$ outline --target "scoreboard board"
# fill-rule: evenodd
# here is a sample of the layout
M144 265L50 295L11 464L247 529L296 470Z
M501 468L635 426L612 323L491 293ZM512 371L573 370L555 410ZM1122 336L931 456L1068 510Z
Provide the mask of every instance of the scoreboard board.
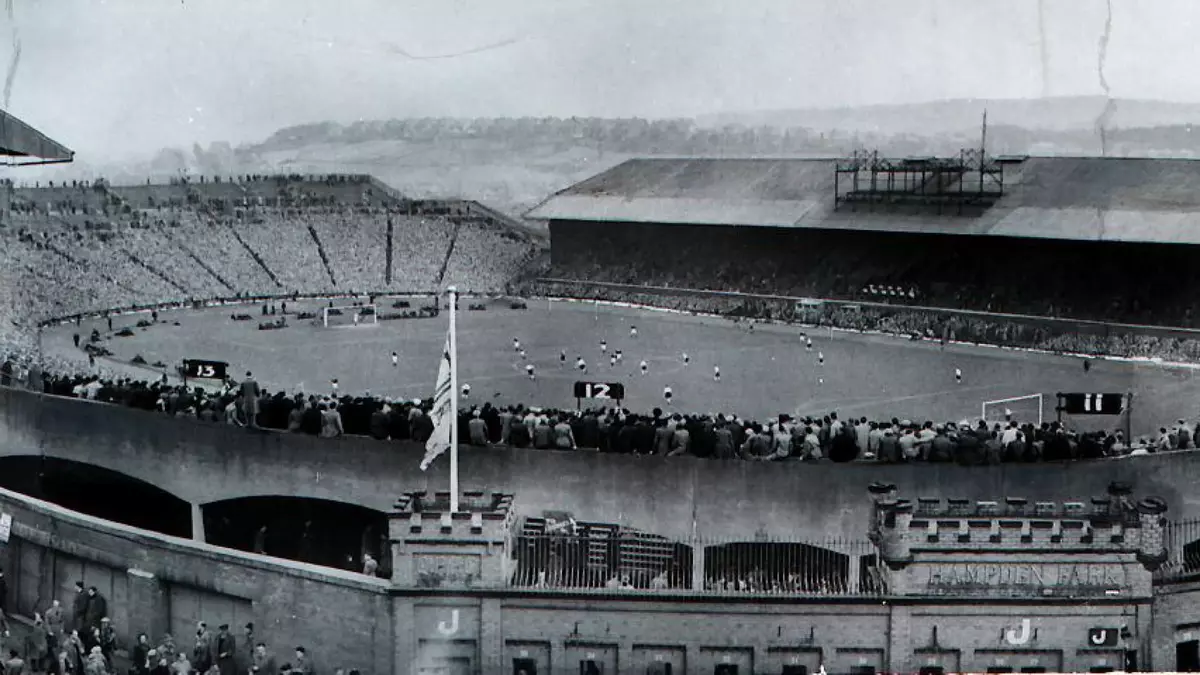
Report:
M1074 415L1120 415L1124 413L1126 408L1126 395L1118 393L1058 393L1059 403L1058 409L1062 412Z
M625 393L623 384L619 383L604 383L594 382L578 381L574 383L574 397L577 399L590 399L613 400L620 401L624 399Z
M186 359L183 362L182 376L186 379L206 379L225 380L227 376L228 366L226 362L204 360Z

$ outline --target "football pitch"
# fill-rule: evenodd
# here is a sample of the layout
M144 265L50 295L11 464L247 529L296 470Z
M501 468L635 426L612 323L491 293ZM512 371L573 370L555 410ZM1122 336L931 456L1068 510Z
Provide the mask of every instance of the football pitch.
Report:
M1196 419L1200 382L1190 369L1100 360L1086 373L1079 358L962 345L916 342L901 338L757 323L753 331L725 319L581 303L536 301L526 311L490 306L487 311L467 311L465 298L458 316L459 383L472 385L466 404L513 404L575 408L574 381L622 382L627 394L622 406L638 412L657 407L682 412L733 413L762 420L779 413L821 415L836 410L841 417L899 418L942 421L979 418L982 401L1043 393L1045 419L1054 420L1055 392L1134 392L1133 432L1146 435L1181 418ZM330 380L337 377L341 394L414 398L430 396L448 323L447 312L436 318L394 320L354 327L324 328L291 318L289 329L258 331L259 306L160 311L160 323L129 337L112 337L104 343L115 355L103 365L147 380L156 377L154 370L121 365L136 355L175 366L184 358L226 360L235 379L249 370L270 391L330 393ZM86 337L93 327L107 334L104 320L46 329L42 349L78 361L81 353L72 346L72 333ZM1116 417L1072 419L1081 428L1124 426ZM1011 404L1019 419L1034 419L1036 409L1028 401ZM114 317L114 329L133 325L147 314ZM255 321L235 322L229 317L234 311L253 313ZM322 303L289 303L289 310L318 309ZM675 393L671 407L664 404L663 391L669 385ZM586 376L573 367L577 356L588 362ZM611 367L607 356L620 348L623 360ZM528 357L523 360L512 345L518 338ZM534 364L536 380L527 377L525 364ZM813 339L812 350L806 349L801 333ZM642 359L648 363L647 375L638 370ZM962 370L963 382L955 382L955 368ZM601 353L600 340L607 340L608 354ZM391 352L399 353L398 365L392 366Z

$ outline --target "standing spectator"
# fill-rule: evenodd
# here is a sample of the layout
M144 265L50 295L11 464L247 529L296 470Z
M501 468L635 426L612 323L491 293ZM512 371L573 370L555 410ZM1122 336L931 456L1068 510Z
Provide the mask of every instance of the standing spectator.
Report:
M259 410L259 399L262 393L258 383L253 377L251 371L246 371L246 378L241 384L241 397L243 409L243 415L246 422L246 426L250 428L257 428L257 418Z
M481 411L475 408L472 412L472 417L468 424L470 444L474 446L488 446L487 427L486 423L481 417Z
M44 672L49 665L50 649L48 633L43 618L35 612L34 623L25 639L25 653L29 667L34 672Z
M255 647L250 672L256 675L272 675L278 671L275 658L269 651L265 643L260 642Z
M342 417L336 408L337 406L336 401L330 401L327 406L324 402L320 404L321 425L320 436L324 438L330 438L340 436L344 434L344 430Z
M236 641L234 636L230 633L228 624L220 624L216 638L216 664L219 669L220 675L237 675L236 660Z
M131 670L136 675L148 675L151 668L154 664L151 663L151 655L156 654L149 644L148 636L144 633L140 633L137 637L137 641L131 655Z
M245 645L239 650L240 654L238 666L240 672L246 672L251 666L253 662L253 652L255 643L255 626L253 622L248 622L244 627L243 639L240 644Z
M87 601L84 624L89 633L93 630L100 628L102 621L107 615L107 600L98 590L95 586L90 586L87 591Z
M46 610L45 617L45 621L51 638L52 644L51 648L57 651L62 644L64 639L65 623L66 618L60 602L58 599L52 601L51 607Z
M98 630L98 641L106 661L110 670L113 670L113 657L116 647L116 634L109 617L103 617L101 621L101 626Z
M8 607L7 600L7 581L1 568L0 571L0 612L6 611Z
M197 672L206 673L211 666L213 661L212 657L213 643L212 636L205 622L199 622L197 626L196 637L192 652L191 667L195 668Z
M77 673L82 673L84 664L86 659L87 650L79 630L73 629L69 637L66 639L65 650L72 665L72 672Z

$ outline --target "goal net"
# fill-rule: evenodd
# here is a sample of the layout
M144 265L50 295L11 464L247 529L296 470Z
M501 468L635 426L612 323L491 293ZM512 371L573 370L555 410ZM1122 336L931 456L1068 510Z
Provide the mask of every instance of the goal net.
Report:
M1026 395L982 402L981 418L987 422L989 427L997 423L1003 423L1010 418L1019 423L1033 423L1040 426L1044 419L1044 402L1043 393Z
M372 304L336 307L325 307L322 311L321 325L327 328L364 326L372 326L377 325L377 318L376 305Z

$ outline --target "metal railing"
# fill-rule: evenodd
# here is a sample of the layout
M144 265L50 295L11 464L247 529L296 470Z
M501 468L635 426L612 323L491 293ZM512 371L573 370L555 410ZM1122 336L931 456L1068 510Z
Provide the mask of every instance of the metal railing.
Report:
M1200 579L1200 520L1169 522L1165 528L1164 537L1169 559L1154 573L1154 581L1179 581L1189 579Z
M844 596L849 597L877 596L887 592L887 575L877 562L874 546L863 540L833 540L816 543L769 540L721 541L690 540L682 543L643 533L590 530L586 532L524 533L515 537L512 551L513 565L509 586L521 588L608 592L693 593L736 595Z

